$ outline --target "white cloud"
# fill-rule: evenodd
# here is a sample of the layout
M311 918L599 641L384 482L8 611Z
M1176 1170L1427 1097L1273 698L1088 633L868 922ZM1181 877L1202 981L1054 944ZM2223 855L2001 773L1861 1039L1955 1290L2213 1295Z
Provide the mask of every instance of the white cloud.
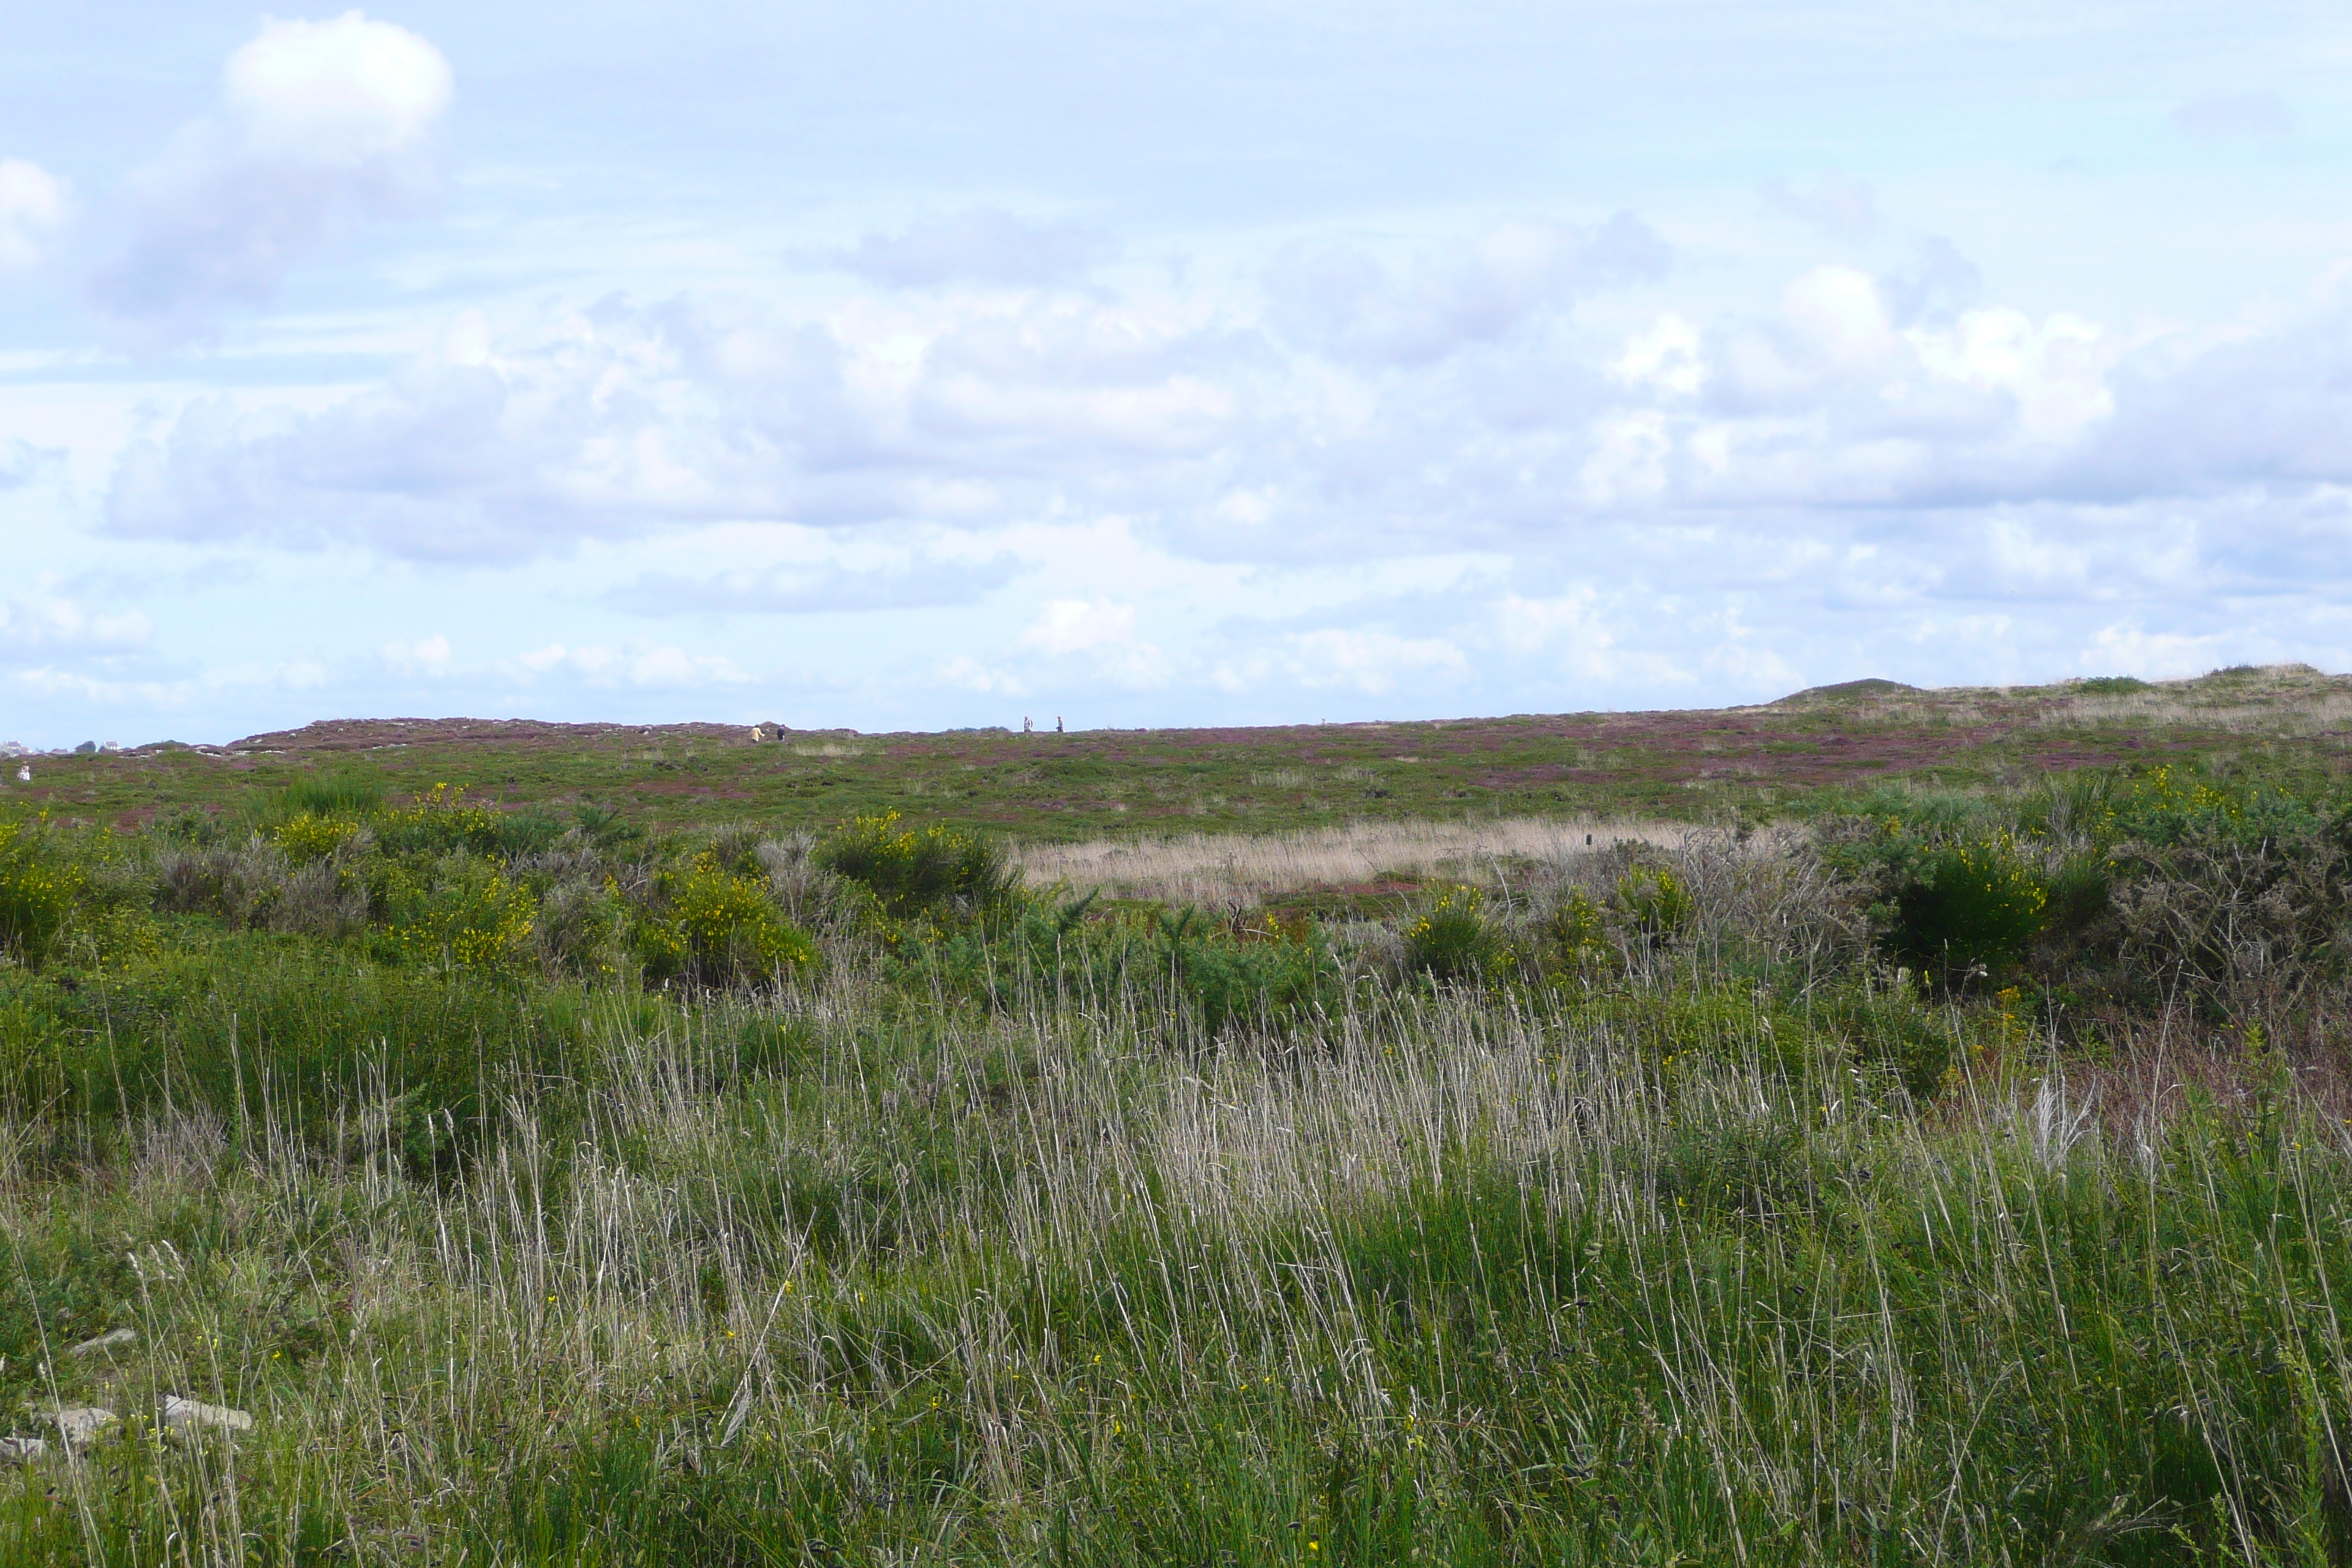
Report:
M1539 311L1566 304L1580 293L1663 276L1672 257L1668 247L1645 222L1622 212L1593 230L1549 221L1518 221L1497 225L1461 247L1420 258L1408 278L1395 279L1382 260L1360 249L1297 250L1280 258L1269 271L1268 283L1278 327L1299 342L1339 360L1415 366L1433 363L1470 345L1500 340Z
M2015 401L2019 431L2032 440L2053 440L2069 437L2112 412L2115 404L2105 379L2119 351L2097 324L2069 313L2053 313L2038 325L2021 312L2007 308L1968 310L1948 331L1916 330L1906 335L1927 374L1975 390L2004 394Z
M70 192L67 183L30 161L0 158L0 268L31 268L42 258L46 246L66 224Z
M1058 657L1104 646L1131 642L1137 618L1134 605L1100 599L1089 601L1056 600L1046 603L1020 637L1022 644Z
M1447 639L1402 637L1387 632L1328 628L1294 636L1288 639L1288 665L1298 683L1310 689L1348 688L1375 695L1393 691L1402 683L1448 684L1469 675L1469 662L1460 647Z
M21 439L0 440L0 493L22 488L63 468L67 453L61 449L39 447Z
M152 642L153 627L147 616L134 608L109 613L93 609L75 598L46 586L0 597L0 647L16 650L39 650L45 653L113 654L145 648Z
M386 642L379 650L383 662L394 670L405 674L446 675L452 672L452 648L446 636L436 634L412 643L397 639Z
M182 128L162 155L133 176L139 224L127 254L93 279L98 299L152 342L172 342L205 328L224 304L255 304L270 297L294 265L321 246L336 216L346 211L386 216L411 209L436 184L430 133L453 95L453 74L437 48L413 32L353 11L324 22L269 20L226 62L218 110Z
M1670 311L1661 314L1650 329L1627 340L1622 353L1609 368L1613 378L1623 384L1653 386L1664 393L1686 396L1701 390L1707 374L1699 331L1680 313Z
M2200 673L2223 662L2221 650L2231 641L2228 634L2189 635L2147 631L2134 623L2102 626L2079 656L2085 673L2116 673L2151 679L2176 678Z
M1829 365L1840 371L1868 373L1885 366L1901 348L1874 276L1860 268L1840 264L1818 266L1791 281L1784 291L1783 309L1801 342Z
M984 666L967 654L958 654L939 666L937 672L939 679L952 688L986 694L1024 695L1027 689L1017 674L1007 670Z

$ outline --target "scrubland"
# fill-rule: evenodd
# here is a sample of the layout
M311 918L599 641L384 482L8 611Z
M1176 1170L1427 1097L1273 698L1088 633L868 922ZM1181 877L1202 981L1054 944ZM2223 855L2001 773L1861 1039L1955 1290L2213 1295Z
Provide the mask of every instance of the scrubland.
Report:
M0 1469L0 1562L141 1563L2335 1563L2350 1552L2352 1076L2345 1072L2352 816L2329 783L2218 760L1963 793L1882 788L1781 831L1496 824L1060 856L884 816L802 834L740 826L665 837L609 812L488 811L451 792L404 796L355 772L271 795L240 818L179 816L121 834L24 817L0 827L0 1423L30 1436L62 1406L116 1413L92 1446ZM244 1434L160 1434L167 1394L249 1412Z

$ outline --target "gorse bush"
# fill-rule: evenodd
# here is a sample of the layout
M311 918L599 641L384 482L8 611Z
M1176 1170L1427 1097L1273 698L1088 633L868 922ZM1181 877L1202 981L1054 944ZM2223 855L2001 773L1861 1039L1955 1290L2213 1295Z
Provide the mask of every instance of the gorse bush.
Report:
M415 796L407 806L378 812L369 821L377 837L388 850L402 853L435 853L461 849L478 856L497 856L506 847L500 813L466 799L466 790L443 784Z
M2105 847L2126 842L2162 847L2193 840L2220 840L2252 844L2301 837L2320 830L2336 814L2309 794L2259 781L2215 781L2166 764L2110 784L2097 812L2086 825L2095 843Z
M1650 942L1665 942L1684 934L1692 924L1696 907L1694 899L1670 867L1635 866L1617 882L1613 901L1633 934Z
M460 852L446 855L418 869L403 866L390 877L384 899L392 949L412 960L489 969L514 968L529 959L538 902L529 888L514 882L493 862Z
M1910 877L1895 894L1887 936L1888 945L1902 957L1953 973L2015 964L2042 926L2050 895L2038 868L2021 854L2013 840L2005 837L1968 841L1941 841L1920 847L1910 861Z
M1564 889L1538 923L1535 942L1540 965L1550 970L1581 974L1612 956L1603 907L1580 888Z
M843 826L819 847L816 857L824 868L868 889L886 913L899 918L952 904L969 912L1003 901L1012 894L1017 882L1001 847L989 838L937 824L919 830L903 826L898 812L858 818Z
M1404 933L1405 960L1410 969L1442 983L1474 979L1496 967L1506 954L1503 941L1485 913L1483 892L1475 887L1458 885L1443 889L1405 929Z
M763 880L728 870L716 851L704 851L682 875L666 880L667 913L640 922L636 949L649 978L682 976L708 985L772 981L807 969L817 955L810 938L778 914Z
M317 814L304 810L277 827L269 837L290 861L300 863L328 858L354 844L362 829L356 820Z
M1278 1028L1293 1023L1337 996L1338 972L1319 931L1308 921L1268 920L1246 933L1205 919L1195 910L1161 914L1158 922L1156 949L1148 974L1166 973L1206 1036L1213 1039L1232 1025L1254 1023Z
M0 822L0 949L19 963L37 967L57 946L79 908L88 882L87 873L64 851L44 822Z

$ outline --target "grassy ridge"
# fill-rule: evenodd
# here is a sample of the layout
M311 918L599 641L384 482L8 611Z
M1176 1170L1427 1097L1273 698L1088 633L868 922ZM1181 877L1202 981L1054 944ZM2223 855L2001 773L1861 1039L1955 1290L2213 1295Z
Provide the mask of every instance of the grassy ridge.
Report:
M130 826L191 808L244 822L291 784L353 776L398 796L447 784L506 806L603 805L650 827L687 827L751 820L774 830L821 826L887 811L1040 841L1192 831L1265 832L1363 821L1583 813L1753 821L1810 812L1849 791L1895 780L1979 789L2087 767L2234 754L2309 775L2340 773L2352 720L2352 679L2284 666L2156 684L2111 679L2043 688L1919 691L1879 681L1800 694L1763 707L1707 711L1538 715L1455 721L1025 735L988 729L936 734L805 733L757 744L737 725L590 726L451 721L333 721L205 750L152 746L124 754L34 759L30 785L0 780L0 801Z

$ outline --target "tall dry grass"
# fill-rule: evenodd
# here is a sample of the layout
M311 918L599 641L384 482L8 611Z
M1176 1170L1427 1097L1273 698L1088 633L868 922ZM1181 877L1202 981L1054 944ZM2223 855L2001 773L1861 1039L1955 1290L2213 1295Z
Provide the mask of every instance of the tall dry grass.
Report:
M1704 984L1697 967L1612 994L1511 1001L1446 992L1347 1013L1317 1037L1177 1051L1150 1011L1115 1002L895 1033L857 986L781 1004L815 1017L806 1057L779 1075L746 1075L723 1011L656 1037L611 1031L597 1086L512 1082L475 1155L435 1172L404 1157L393 1084L322 1148L268 1119L162 1118L60 1161L18 1137L1 1210L19 1293L105 1249L137 1347L100 1363L47 1357L52 1396L134 1416L87 1458L0 1476L0 1553L12 1563L1429 1562L2323 1561L2341 1523L2336 1436L2352 1370L2337 1312L2351 1275L2352 1147L2284 1083L2234 1112L2113 1126L2022 1030L1968 1055L1962 1086L1932 1115L1854 1069L1801 1009ZM260 1424L242 1443L161 1443L137 1416L167 1393L247 1408Z
M1584 818L1508 818L1486 821L1367 822L1276 835L1199 835L1022 847L1016 860L1031 887L1062 885L1110 896L1215 908L1249 907L1284 893L1358 886L1394 874L1415 879L1445 877L1475 884L1504 881L1504 868L1560 864L1586 852L1638 844L1677 848L1703 831L1683 823Z

